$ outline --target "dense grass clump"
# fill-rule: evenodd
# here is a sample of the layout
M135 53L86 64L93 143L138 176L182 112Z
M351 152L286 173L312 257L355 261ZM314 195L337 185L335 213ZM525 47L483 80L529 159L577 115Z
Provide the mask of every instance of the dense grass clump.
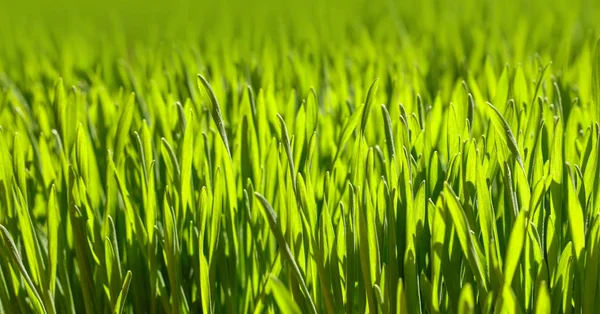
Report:
M597 313L600 308L600 90L599 6L590 1L415 1L280 3L243 4L133 3L82 6L63 0L49 4L0 10L0 234L0 313L491 313Z

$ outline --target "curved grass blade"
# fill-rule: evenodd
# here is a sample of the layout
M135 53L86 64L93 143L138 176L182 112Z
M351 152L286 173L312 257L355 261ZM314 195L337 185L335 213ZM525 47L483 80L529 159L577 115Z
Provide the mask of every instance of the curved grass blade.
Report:
M521 155L519 151L516 139L508 123L500 112L491 103L487 102L487 104L492 110L491 120L494 125L499 132L504 135L504 141L507 143L508 147L515 157L517 161L523 170L525 169Z
M8 250L11 258L13 262L17 267L21 273L27 284L27 291L30 296L32 300L35 311L39 314L43 313L43 314L47 313L42 300L24 265L20 256L17 248L10 234L6 228L0 224L0 236Z
M318 313L303 276L285 239L277 220L277 215L267 200L262 195L255 191L255 196L264 208L267 219L271 229L276 238L278 244L282 253L292 268L292 273L300 284L301 288L313 314Z
M211 86L207 80L200 74L198 74L197 84L200 90L204 89L208 95L211 105L211 114L216 125L219 133L222 139L228 154L230 158L232 157L229 146L229 144L221 111L218 101L214 92Z
M389 113L385 105L383 103L381 106L384 121L386 142L387 147L389 156L391 160L395 159L396 154L395 150L392 125Z
M364 133L368 119L369 114L372 106L373 100L374 97L377 92L378 86L378 79L375 79L369 88L365 102L365 105L362 112L361 123L360 132L361 138Z
M338 159L343 149L355 130L359 120L360 120L362 112L364 109L364 104L360 107L356 109L347 120L342 129L339 142L338 141L338 146L332 163L335 167L336 162Z
M466 257L470 267L477 279L478 284L480 284L484 291L487 291L488 279L479 258L472 234L466 215L456 195L453 191L448 182L444 182L444 200L445 198L447 208L454 224L456 233L459 239L460 245Z
M282 138L284 146L285 151L287 156L290 169L290 174L292 178L292 182L295 194L297 194L296 173L294 164L293 153L291 147L290 140L285 122L283 118L280 114L276 114L280 122L282 133Z
M118 165L124 153L123 151L127 142L130 129L133 118L135 106L135 94L131 93L127 101L124 105L119 119L116 134L116 141L114 145L114 149L115 161Z
M131 281L132 276L132 272L128 271L124 280L123 285L116 302L113 312L115 314L122 314L125 306L125 302L128 292Z

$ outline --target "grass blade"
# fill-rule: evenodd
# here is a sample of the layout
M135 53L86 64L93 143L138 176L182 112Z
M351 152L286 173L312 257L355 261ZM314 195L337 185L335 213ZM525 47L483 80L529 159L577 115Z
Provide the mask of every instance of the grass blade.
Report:
M277 220L277 215L269 203L262 195L255 191L255 196L264 208L267 219L272 231L275 236L277 241L284 256L290 265L296 280L301 284L301 288L313 314L317 313L315 305L310 295L310 293L300 270L284 237Z
M211 114L214 121L217 127L219 133L229 156L231 159L231 154L229 146L229 142L226 133L224 121L222 117L221 110L218 101L214 92L210 84L202 75L198 74L197 83L199 89L204 91L208 95L211 106Z
M41 314L41 313L45 314L47 313L42 300L25 267L22 262L22 261L15 244L7 229L2 225L0 225L0 234L14 264L16 265L27 284L27 291L33 301L33 305L36 313Z
M127 296L132 276L132 272L128 271L124 280L123 285L118 297L113 313L116 314L122 314L124 310L125 304L125 300Z

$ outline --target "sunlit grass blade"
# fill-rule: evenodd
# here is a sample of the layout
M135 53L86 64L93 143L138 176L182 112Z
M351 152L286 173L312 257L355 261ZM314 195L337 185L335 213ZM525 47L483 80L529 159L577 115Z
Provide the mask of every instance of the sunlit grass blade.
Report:
M467 219L465 213L457 199L458 199L447 182L444 187L444 197L448 211L451 217L462 249L473 272L477 279L477 282L485 292L488 288L488 281L477 253L475 247L474 239Z
M300 309L289 292L284 284L275 277L272 274L269 278L270 284L270 289L281 312L284 313L298 314L302 313Z
M49 289L52 295L54 295L56 286L57 268L59 261L59 241L58 237L59 233L59 228L61 221L60 213L57 202L56 189L54 185L51 188L48 204L48 256L49 278Z
M523 160L519 151L516 139L512 131L510 126L498 109L491 104L492 103L487 103L489 108L492 110L491 118L492 122L498 131L504 136L504 140L510 150L523 170L524 168Z
M10 234L6 228L2 225L0 225L1 236L3 240L4 244L7 249L14 264L16 265L27 284L27 292L32 300L34 309L38 314L42 313L45 314L47 313L43 302L23 263L20 256L17 248Z
M272 232L274 234L282 252L292 270L294 277L300 284L305 297L310 306L310 310L314 313L317 313L315 305L310 295L310 292L307 287L305 281L301 272L282 233L278 223L276 213L266 199L262 195L257 192L254 194L264 208L266 216Z
M466 284L463 288L460 295L459 304L458 309L459 313L473 313L475 310L475 302L473 294L473 290L470 284Z
M518 216L512 228L506 249L506 256L504 262L504 282L505 286L510 287L512 283L519 266L523 249L525 238L527 219L527 211L521 211Z
M116 314L122 314L124 310L125 305L125 301L128 293L132 278L132 272L128 271L124 280L122 288L118 296L113 313Z
M231 158L231 153L223 119L220 106L215 94L210 84L202 75L198 74L197 82L198 88L205 91L209 98L210 104L211 106L210 111L219 133L229 156Z

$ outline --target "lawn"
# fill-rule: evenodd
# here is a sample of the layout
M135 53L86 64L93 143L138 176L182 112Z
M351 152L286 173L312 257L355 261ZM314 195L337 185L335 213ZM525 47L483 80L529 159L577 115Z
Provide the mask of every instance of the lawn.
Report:
M598 313L600 309L600 2L541 0L306 1L212 2L109 1L100 3L34 0L31 4L0 4L0 313L412 313Z

